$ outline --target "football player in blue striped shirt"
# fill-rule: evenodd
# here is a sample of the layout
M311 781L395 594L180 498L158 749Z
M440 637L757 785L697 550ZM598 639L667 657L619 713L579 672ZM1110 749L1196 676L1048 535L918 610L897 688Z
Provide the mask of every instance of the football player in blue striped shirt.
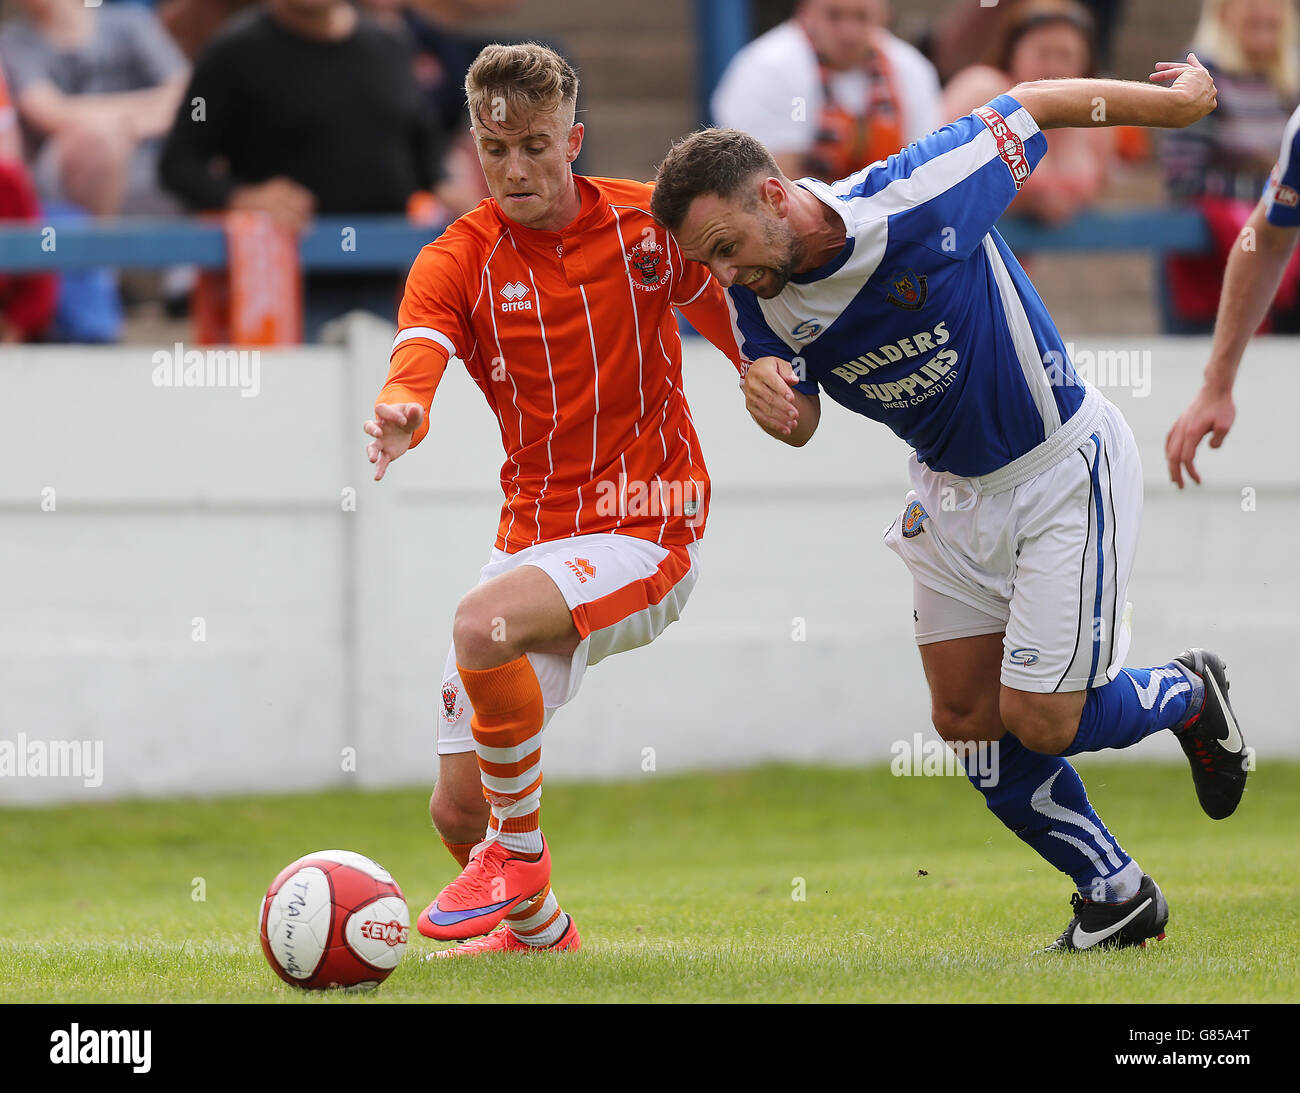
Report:
M1129 638L1126 597L1142 508L1142 475L1134 437L1119 411L1078 375L1044 304L994 225L1048 148L1044 129L1101 125L1187 126L1214 109L1214 82L1192 54L1185 62L1160 63L1147 83L1053 79L1024 85L834 185L785 179L763 145L736 130L703 130L675 146L660 168L651 211L677 236L686 257L706 262L729 293L744 357L747 409L767 433L798 447L818 428L821 392L849 410L885 424L911 446L911 493L885 538L914 576L916 630L936 728L958 751L992 750L993 777L967 772L997 818L1075 883L1072 920L1051 949L1127 948L1163 936L1169 910L1164 895L1098 818L1068 755L1133 745L1157 731L1173 730L1188 754L1201 807L1216 819L1232 813L1243 792L1248 756L1227 698L1227 677L1221 658L1196 648L1157 668L1124 668Z

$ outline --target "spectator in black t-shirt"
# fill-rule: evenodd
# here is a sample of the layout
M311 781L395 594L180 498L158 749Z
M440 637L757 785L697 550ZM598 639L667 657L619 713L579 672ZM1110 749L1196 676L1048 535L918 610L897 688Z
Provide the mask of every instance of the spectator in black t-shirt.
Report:
M200 57L163 153L160 169L164 184L194 210L249 209L266 211L291 230L302 231L313 214L403 214L412 195L433 185L437 152L429 110L412 77L409 47L356 12L346 0L269 0L263 9L240 15L211 41ZM401 279L398 275L316 274L305 279L308 339L325 319L354 307L363 307L393 318Z

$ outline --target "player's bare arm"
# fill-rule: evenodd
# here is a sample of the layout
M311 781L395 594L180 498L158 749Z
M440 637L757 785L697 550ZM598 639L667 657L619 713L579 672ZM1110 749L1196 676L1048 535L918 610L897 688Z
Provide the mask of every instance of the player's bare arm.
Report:
M363 431L374 439L367 445L367 455L371 463L376 465L375 482L382 479L390 463L406 452L411 445L413 437L424 419L424 408L417 402L397 404L380 403L375 406L375 417L364 424Z
M798 391L793 386L800 381L789 362L777 357L764 357L754 362L749 368L742 383L746 398L746 407L756 422L766 432L787 444L798 447L805 445L816 430L820 416L820 399Z
M1173 425L1166 439L1165 449L1170 478L1180 489L1184 488L1183 470L1198 484L1202 481L1193 462L1200 442L1209 434L1211 449L1220 447L1236 417L1231 391L1246 346L1263 321L1273 301L1300 234L1300 229L1276 226L1267 220L1267 197L1255 207L1228 259L1215 327L1214 338L1202 388Z
M1183 128L1205 117L1217 106L1217 92L1212 77L1192 52L1185 62L1158 62L1149 77L1150 83L1092 79L1066 79L1037 81L1018 85L1009 92L1034 118L1040 129L1075 127L1082 128L1128 125L1161 128Z

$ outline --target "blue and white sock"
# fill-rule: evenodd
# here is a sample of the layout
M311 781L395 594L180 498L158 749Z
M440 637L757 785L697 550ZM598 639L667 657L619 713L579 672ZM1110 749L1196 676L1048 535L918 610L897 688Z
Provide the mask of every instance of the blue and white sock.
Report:
M1114 680L1088 692L1074 741L1062 754L1066 756L1112 748L1126 748L1159 731L1180 725L1201 702L1204 692L1203 682L1175 661L1159 667L1148 669L1123 669Z
M1136 895L1143 873L1103 824L1091 806L1082 783L1072 766L1061 757L1038 754L1024 747L1014 735L1007 733L997 743L993 778L969 775L972 784L983 794L990 810L1014 833L1054 867L1072 877L1081 895L1095 902L1121 902Z

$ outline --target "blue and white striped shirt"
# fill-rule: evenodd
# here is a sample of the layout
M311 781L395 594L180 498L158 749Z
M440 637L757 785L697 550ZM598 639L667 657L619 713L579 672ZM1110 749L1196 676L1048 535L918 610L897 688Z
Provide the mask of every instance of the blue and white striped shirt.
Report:
M890 426L930 468L972 478L989 474L1036 447L1068 420L1083 402L1084 387L1068 358L1063 341L1036 290L993 226L1045 152L1047 141L1028 111L1007 94L887 158L830 186L806 178L798 183L842 217L848 238L841 252L824 266L792 277L779 296L766 301L740 286L729 289L745 356L793 358L805 394L821 390L847 408Z

